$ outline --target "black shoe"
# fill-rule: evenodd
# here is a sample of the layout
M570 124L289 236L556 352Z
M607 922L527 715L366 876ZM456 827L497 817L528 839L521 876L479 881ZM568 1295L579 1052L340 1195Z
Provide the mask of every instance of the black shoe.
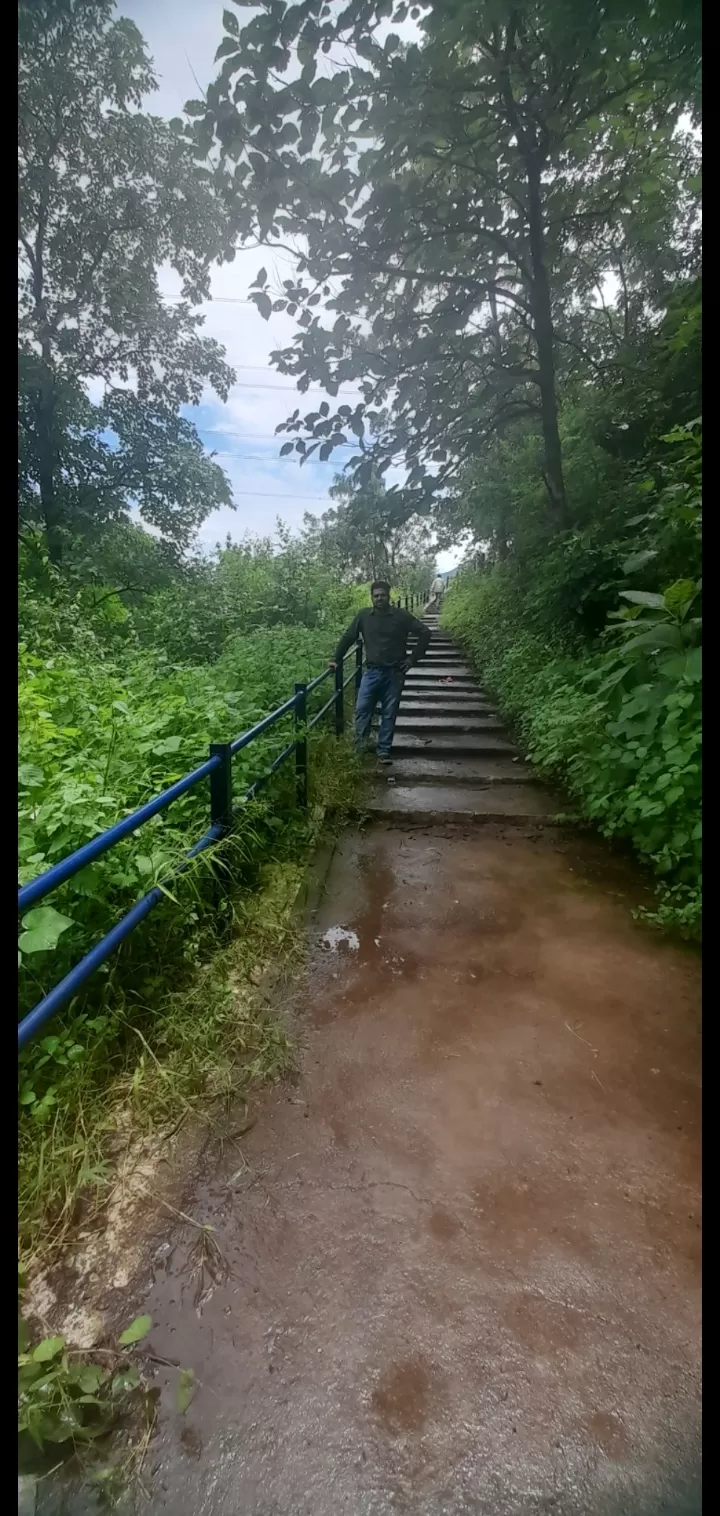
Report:
M378 762L383 765L388 765L392 764L393 760L390 754L378 754Z

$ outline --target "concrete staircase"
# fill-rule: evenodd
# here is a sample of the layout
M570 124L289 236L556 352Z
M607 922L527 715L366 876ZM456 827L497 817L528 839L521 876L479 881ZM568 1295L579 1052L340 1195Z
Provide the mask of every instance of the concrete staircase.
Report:
M540 822L554 815L560 807L536 782L511 741L495 708L479 685L460 651L439 627L436 615L427 615L432 641L424 660L407 677L398 716L392 750L393 766L379 775L370 800L370 812L385 818L420 823L434 820Z

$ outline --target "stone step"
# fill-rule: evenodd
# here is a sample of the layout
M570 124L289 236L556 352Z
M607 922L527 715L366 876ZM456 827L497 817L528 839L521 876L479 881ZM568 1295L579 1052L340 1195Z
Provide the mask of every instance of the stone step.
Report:
M408 702L403 700L399 706L398 718L416 721L423 718L431 719L434 724L451 722L455 730L454 723L460 722L464 728L469 721L494 722L500 718L498 712L490 707L480 704L467 705L462 703L447 705L434 705L424 702Z
M392 749L393 757L402 757L423 754L427 757L458 757L466 755L482 755L516 754L516 749L512 742L498 733L441 733L425 737L412 732L401 732L396 728Z
M406 676L406 683L413 682L424 688L432 688L438 684L450 687L456 686L460 687L464 686L479 687L479 681L471 671L464 671L465 666L457 666L449 668L445 664L439 666L420 663L409 670Z
M475 685L471 690L456 690L455 684L438 684L422 690L409 689L406 683L402 695L402 700L412 700L413 705L427 705L428 712L432 706L443 705L452 705L452 709L466 709L472 705L493 706L493 700Z
M492 715L484 716L469 715L441 716L406 714L401 711L398 716L395 730L399 733L413 732L421 735L439 733L460 733L464 734L481 733L488 731L504 731L504 725L501 718Z
M417 666L422 667L433 667L438 664L445 664L449 666L462 666L467 667L465 660L458 655L446 652L439 652L435 655L431 650L423 655Z
M423 700L431 695L443 697L450 693L484 699L484 693L473 679L465 678L448 681L443 678L417 679L413 674L406 679L403 692Z
M539 782L532 770L517 757L507 755L455 758L451 756L436 758L421 756L395 758L395 748L393 748L393 767L387 771L398 781L407 784L429 784L440 783L456 785L471 785L481 789L489 785L496 785Z
M406 686L411 683L419 686L423 689L431 689L437 686L444 687L470 687L474 689L480 688L479 681L472 671L467 670L466 666L454 666L448 667L445 663L441 666L420 663L411 667L406 676L405 681Z
M433 668L437 665L441 664L450 667L468 667L464 660L455 655L444 653L436 654L426 653L416 666L423 668Z
M532 785L499 786L478 790L463 786L433 784L406 786L386 783L382 788L378 786L369 803L370 811L385 817L425 823L429 820L494 821L517 823L550 820L555 812L552 799Z
M476 687L464 688L457 688L453 685L439 684L431 688L425 689L410 688L406 686L401 697L403 701L409 701L418 706L426 706L430 714L435 707L446 705L458 710L468 709L476 705L494 709L494 704L489 697Z
M473 672L469 666L461 664L448 664L446 660L430 663L420 662L413 670L413 679L435 678L447 676L457 678L474 679Z

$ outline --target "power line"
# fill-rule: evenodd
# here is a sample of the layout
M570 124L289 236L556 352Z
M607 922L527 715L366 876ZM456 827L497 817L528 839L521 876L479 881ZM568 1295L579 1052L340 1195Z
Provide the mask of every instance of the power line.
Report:
M269 498L282 499L289 503L295 503L302 501L321 503L327 503L328 496L316 497L304 495L297 496L281 492L247 491L233 490L233 496L253 498Z
M235 458L241 461L260 461L274 465L278 463L301 463L300 457L294 458L289 456L281 457L269 457L265 455L250 455L239 453L226 453L218 451L216 456L221 457ZM309 465L335 467L342 461L338 460L334 465L332 460L310 458L303 461Z
M254 443L263 442L271 443L281 439L259 438L247 436L232 432L226 432L221 429L206 429L198 427L198 431L201 436L213 435L230 441L237 440ZM309 458L305 455L298 454L295 458L287 454L282 457L278 453L273 454L259 455L264 461L282 461L286 462L303 461L309 462L332 461ZM351 443L335 444L334 451L352 451L355 445Z
M229 297L209 296L201 303L221 303L238 304L248 306L256 304L253 300L237 297ZM267 369L261 366L239 364L234 366L237 371L267 372ZM167 304L181 304L181 297L161 296ZM246 386L239 384L232 387L274 388L291 389L287 386L266 386L262 385ZM311 387L307 390L300 393L307 393L311 392L328 393L321 386ZM346 391L346 393L362 394L361 391Z
M247 298L233 297L206 296L201 300L200 304L211 303L228 303L246 305L255 305L255 302ZM171 305L183 303L183 297L179 296L174 297L166 295L161 295L162 300L166 303Z
M237 384L230 385L231 390L282 390L284 394L325 394L329 394L329 390L323 390L323 385L310 385L304 390L294 390L293 385L287 384L243 384L243 379ZM345 394L362 394L362 390L345 390ZM339 390L337 395L333 393L332 400L343 400ZM267 367L263 373L268 373Z
M217 435L244 441L257 442L279 443L290 439L280 434L269 436L258 434L245 434L216 427L204 427L198 423L194 423L198 432L203 435ZM335 445L341 448L352 448L360 444L351 442L347 442Z
M193 422L198 432L204 435L212 435L223 436L253 443L281 443L289 439L281 434L250 434L218 427L205 427L190 416L186 420ZM350 448L357 445L354 441L336 445L342 448Z
M268 372L268 365L263 365L234 364L233 366L236 371L263 372Z
M309 386L307 390L299 391L291 386L244 382L233 384L232 389L242 388L255 390L259 389L276 390L295 395L299 394L302 396L309 393L329 394L329 392L321 386ZM344 395L362 395L360 390L345 390ZM339 394L331 398L343 399L343 395Z

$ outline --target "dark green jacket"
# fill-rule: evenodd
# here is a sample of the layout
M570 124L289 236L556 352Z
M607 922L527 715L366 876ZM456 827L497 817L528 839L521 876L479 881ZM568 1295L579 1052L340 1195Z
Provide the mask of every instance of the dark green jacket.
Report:
M417 644L411 655L411 660L414 665L425 655L431 636L429 627L401 608L391 606L382 612L373 607L360 611L338 644L333 660L339 663L354 642L361 638L364 645L367 666L386 668L396 667L408 658L407 643L411 635L417 637Z

